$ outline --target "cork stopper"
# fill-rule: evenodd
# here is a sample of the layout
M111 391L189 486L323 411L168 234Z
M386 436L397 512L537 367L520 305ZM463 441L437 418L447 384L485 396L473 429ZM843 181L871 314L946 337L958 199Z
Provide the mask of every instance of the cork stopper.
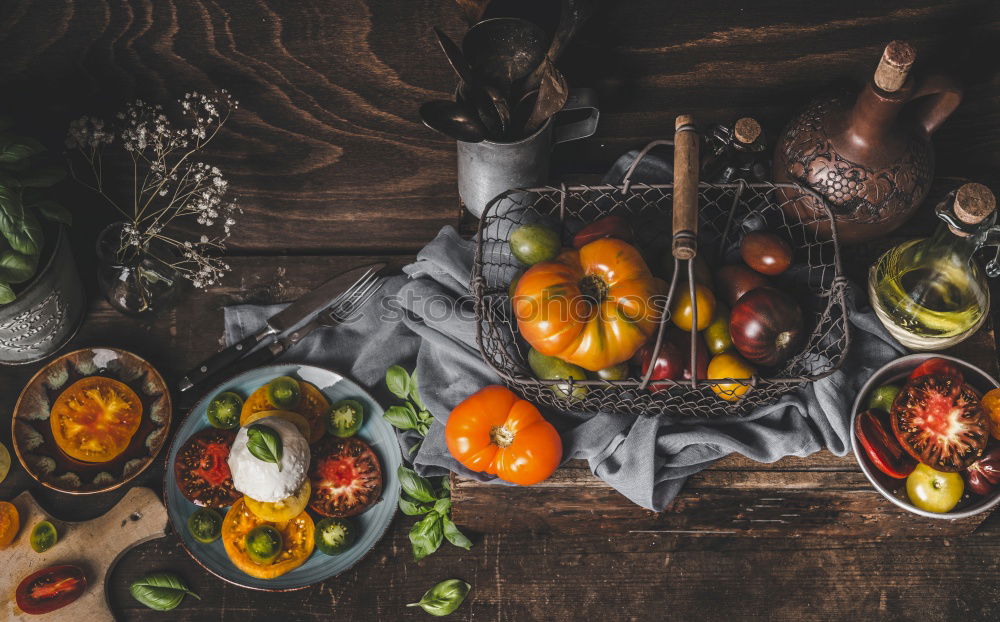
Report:
M734 126L734 138L741 143L748 145L752 144L760 137L762 129L759 123L755 119L748 117L738 119Z
M874 83L883 91L893 93L901 89L916 58L916 52L912 46L904 41L893 40L886 47L874 75Z
M977 183L967 183L960 187L956 193L954 203L954 212L958 219L965 224L972 225L978 224L990 216L996 208L996 203L994 195L990 189L984 185Z

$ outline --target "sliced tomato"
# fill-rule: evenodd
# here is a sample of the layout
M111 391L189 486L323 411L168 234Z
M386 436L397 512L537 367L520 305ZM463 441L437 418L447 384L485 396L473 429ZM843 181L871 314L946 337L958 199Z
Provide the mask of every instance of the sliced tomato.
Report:
M50 423L55 443L69 457L80 461L97 463L110 461L126 450L133 436L140 426L143 408L139 397L130 387L119 381L101 376L90 376L77 381L61 393L55 402L50 414Z
M888 421L888 417L884 411L872 409L859 413L855 419L855 433L869 459L879 470L895 479L904 479L913 471L917 463L903 448L891 432L891 427Z
M15 599L18 607L27 614L34 615L49 613L72 603L83 593L87 585L86 577L81 569L72 565L59 565L42 569L30 575L20 582L15 591Z
M944 359L935 357L926 360L913 370L907 380L912 380L927 375L933 375L946 376L954 378L959 382L964 382L964 376L958 367L949 361Z
M981 404L981 397L973 388L952 376L931 374L920 376L908 382L893 402L890 418L893 431L903 448L914 458L938 471L957 472L968 467L982 456L990 435L990 418Z
M347 517L359 514L378 501L382 493L383 481L380 463L372 448L356 437L342 438L327 436L313 451L309 474L313 491L309 506L318 513L330 517Z
M230 448L236 437L236 431L207 428L193 435L178 452L174 465L176 481L181 493L194 504L205 507L221 508L231 505L242 496L234 487L230 470L227 462Z

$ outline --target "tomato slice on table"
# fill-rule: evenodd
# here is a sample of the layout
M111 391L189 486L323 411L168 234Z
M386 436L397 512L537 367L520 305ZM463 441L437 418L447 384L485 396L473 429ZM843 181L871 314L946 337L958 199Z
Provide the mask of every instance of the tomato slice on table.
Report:
M140 399L134 391L122 382L102 376L90 376L77 381L61 393L54 403L50 416L51 429L56 444L67 456L80 461L98 463L111 461L126 450L140 425L143 409Z
M37 615L52 612L73 602L83 593L87 586L87 581L82 569L72 565L60 565L42 569L26 577L16 588L15 597L18 608L30 615Z
M232 505L241 495L235 490L230 470L227 462L230 448L236 437L236 431L207 428L193 435L179 450L174 465L176 482L181 493L194 504L205 507L220 508Z
M309 507L323 516L336 517L347 517L359 514L379 500L384 485L380 462L371 447L356 437L342 438L327 436L313 452L309 473L313 493Z
M855 420L855 433L861 445L872 464L882 472L896 479L906 478L914 469L917 463L903 448L897 439L892 435L888 417L883 411L871 409L858 414Z

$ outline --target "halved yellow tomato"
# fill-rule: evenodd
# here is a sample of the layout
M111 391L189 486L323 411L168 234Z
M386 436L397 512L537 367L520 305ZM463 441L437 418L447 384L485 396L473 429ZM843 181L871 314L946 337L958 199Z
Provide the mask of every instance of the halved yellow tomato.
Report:
M80 461L100 463L112 460L126 450L133 436L140 426L143 408L140 399L132 389L122 382L102 376L91 376L79 380L62 392L55 402L50 414L51 429L57 446L70 457Z
M302 415L296 412L279 410L266 410L254 412L248 415L245 419L241 419L241 425L247 426L261 419L273 416L291 422L307 441L311 436L311 432L310 425Z
M271 579L287 573L304 563L312 553L315 547L315 524L307 512L302 512L292 520L278 522L266 521L252 512L243 497L230 508L223 521L221 537L228 556L235 566L248 575L262 579ZM261 564L252 560L247 551L246 544L246 536L251 530L262 525L270 525L280 532L282 537L282 550L274 560L266 564Z
M6 548L14 539L20 527L20 519L18 510L12 503L4 501L0 503L0 549Z
M298 379L301 392L301 400L293 411L303 416L308 423L309 432L306 436L310 443L315 443L322 437L325 431L325 416L331 405L320 390L310 383ZM272 411L281 410L271 402L267 394L267 384L256 389L244 403L241 413L240 425L245 427L251 421L250 416L255 413L262 411Z
M262 502L245 495L244 500L248 508L261 519L272 522L285 522L293 519L305 510L309 501L312 490L310 482L307 478L298 491L293 495L277 502Z

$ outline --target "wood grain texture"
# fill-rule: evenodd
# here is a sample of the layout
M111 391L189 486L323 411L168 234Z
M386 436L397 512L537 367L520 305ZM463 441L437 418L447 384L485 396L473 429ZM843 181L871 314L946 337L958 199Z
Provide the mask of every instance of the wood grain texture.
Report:
M435 24L459 40L465 27L458 9L449 1L306 0L295 2L228 0L8 0L0 4L0 80L7 105L53 145L60 145L67 122L85 112L108 116L133 96L164 102L193 89L229 88L243 104L210 156L229 173L246 211L233 247L245 251L414 251L457 214L454 144L421 126L415 112L422 101L451 96L455 81L429 30ZM1000 9L989 0L876 3L859 0L805 5L769 0L744 7L724 0L707 0L696 3L633 0L627 3L606 2L560 61L571 85L598 87L601 98L601 124L595 138L557 148L554 174L603 169L624 150L671 134L675 115L689 112L705 124L755 115L773 135L793 112L819 90L841 80L858 82L870 76L888 39L908 39L918 48L917 72L932 61L968 74L966 102L936 135L939 172L995 181L1000 159L1000 82L993 68L965 60L997 57ZM81 193L80 202L98 205Z

